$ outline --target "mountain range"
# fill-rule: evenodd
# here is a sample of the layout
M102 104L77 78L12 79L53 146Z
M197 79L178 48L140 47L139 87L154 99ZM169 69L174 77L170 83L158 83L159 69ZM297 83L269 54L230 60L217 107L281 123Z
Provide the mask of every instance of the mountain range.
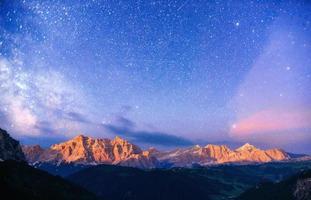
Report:
M82 135L78 135L72 139L62 143L53 145L47 149L43 149L40 145L28 146L23 146L23 151L26 156L27 161L32 164L39 163L49 163L58 165L62 163L70 163L90 165L107 164L145 168L154 168L159 165L158 160L153 156L151 156L149 151L144 151L139 147L124 140L119 137L115 137L113 140L107 139L96 139Z
M281 150L261 150L249 144L244 145L239 148L232 150L225 146L208 145L204 147L197 146L165 152L161 152L154 149L143 151L138 147L118 137L112 140L104 139L94 139L80 135L66 142L54 145L47 149L42 148L37 145L29 147L23 147L24 152L28 154L25 157L19 142L11 137L6 131L0 129L0 183L1 195L14 200L20 199L47 200L51 199L102 200L110 199L115 200L180 200L197 199L216 200L225 199L248 200L252 199L295 200L310 200L310 175L311 165L306 156L298 155L304 159L296 160L297 155L287 153ZM140 169L136 168L150 168L144 161L153 159L155 169ZM39 168L37 164L48 166L56 171L51 174L50 170ZM63 173L61 177L52 175L59 175L64 168L71 173ZM128 165L135 162L134 168L115 165ZM228 162L240 164L223 164ZM169 167L167 162L171 162L171 166ZM183 165L187 167L173 167ZM287 161L285 162L272 162L274 161ZM28 165L26 159L32 165ZM179 162L174 162L179 158ZM253 159L249 160L252 155Z
M263 163L275 161L285 161L291 158L288 153L281 149L274 149L262 150L247 143L242 146L234 150L231 149L225 145L215 145L209 144L203 147L197 145L193 147L183 149L179 149L167 152L155 152L154 154L159 161L172 164L172 166L177 167L190 167L195 164L198 164L202 166L209 165L218 164L233 163L238 164Z
M28 162L32 164L47 163L57 165L67 163L71 163L87 165L107 164L143 168L179 167L191 167L195 165L205 166L210 165L231 163L236 164L241 164L262 163L278 161L286 161L293 158L282 149L274 149L262 150L248 143L238 148L233 150L224 145L215 145L209 144L203 147L197 145L187 148L181 148L170 151L159 151L153 148L144 151L139 147L119 137L112 139L97 139L81 135L78 135L72 139L62 143L52 145L50 148L44 149L38 145L30 146L24 146L22 148Z

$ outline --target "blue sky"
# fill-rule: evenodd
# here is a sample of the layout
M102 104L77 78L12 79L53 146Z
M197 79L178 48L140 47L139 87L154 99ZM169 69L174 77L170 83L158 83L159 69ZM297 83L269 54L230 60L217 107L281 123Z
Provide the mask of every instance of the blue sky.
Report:
M309 89L311 85L311 4L307 1L139 1L36 1L32 0L18 1L5 0L0 2L0 82L1 86L0 103L1 127L8 129L12 134L26 143L40 143L46 145L68 138L80 133L97 137L112 137L119 135L143 146L156 146L160 148L171 148L195 144L216 143L224 143L232 145L248 142L264 147L279 147L298 152L310 152L311 130L311 93Z

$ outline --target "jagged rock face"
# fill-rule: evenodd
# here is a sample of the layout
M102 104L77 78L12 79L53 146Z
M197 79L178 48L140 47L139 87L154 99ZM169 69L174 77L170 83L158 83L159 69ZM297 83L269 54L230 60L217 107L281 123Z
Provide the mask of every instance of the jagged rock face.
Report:
M14 139L4 130L0 129L0 159L3 160L9 160L24 161L25 159L22 149L18 141Z
M43 154L44 150L40 145L36 145L32 146L22 146L22 149L26 157L27 162L32 163L33 163L40 159L40 156Z
M145 151L140 154L133 154L124 160L122 160L118 165L130 167L144 168L146 169L155 168L155 167L160 165L159 161L156 158L156 157L149 155L151 154L147 151Z
M116 164L120 165L144 168L154 168L157 162L156 158L150 156L148 152L144 152L136 145L132 144L127 141L117 137L113 140L105 139L95 139L81 135L79 135L72 139L63 143L53 145L48 149L44 150L39 156L32 154L40 151L25 151L29 162L33 163L37 161L42 162L52 162L57 163L61 162L68 163L91 164ZM38 159L31 159L35 157Z
M210 161L210 158L203 152L203 148L197 145L191 148L179 149L174 150L169 152L161 152L151 153L161 162L167 162L171 164L176 167L190 167L193 165L192 164Z
M247 163L256 162L261 163L265 162L278 161L286 160L290 158L289 155L282 150L277 149L263 150L257 148L250 144L246 144L241 147L235 150L230 150L227 146L223 145L206 145L205 147L201 147L197 145L192 148L184 149L179 149L174 151L154 154L158 159L160 161L171 163L173 166L184 167L191 166L194 164L207 165L211 164L234 163Z
M80 135L70 140L60 144L53 145L50 149L61 153L61 159L67 162L85 162L106 163L117 163L128 158L134 154L139 154L143 151L138 147L118 137L113 140L105 139L95 139Z
M40 146L26 147L23 149L29 163L41 162L52 163L100 164L112 164L132 167L147 168L154 168L160 166L190 167L195 164L204 165L230 163L261 163L266 162L286 160L290 158L288 154L282 150L278 149L261 150L250 144L246 144L239 148L232 150L224 145L207 145L204 147L197 145L190 148L182 148L167 152L161 152L153 148L143 152L139 147L124 140L118 137L112 140L108 139L96 139L80 135L72 139L62 143L53 145L44 151Z
M294 194L295 200L307 200L311 199L311 178L305 178L307 179L302 179L297 181L295 191L294 189Z
M227 146L223 145L217 146L219 145L208 145L202 150L206 155L206 156L212 160L217 162L218 161L226 160L228 158L232 156L232 152Z
M290 158L288 154L282 150L280 149L273 149L263 150L259 149L254 146L247 143L248 144L246 144L239 148L235 151L237 154L237 159L243 162L264 162L279 161L286 160Z

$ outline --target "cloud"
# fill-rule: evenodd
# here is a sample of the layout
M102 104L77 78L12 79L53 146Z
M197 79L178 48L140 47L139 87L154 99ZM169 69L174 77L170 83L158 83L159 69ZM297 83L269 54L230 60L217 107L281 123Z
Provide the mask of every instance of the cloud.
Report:
M134 126L136 126L134 122L130 120L129 119L122 116L117 116L114 122L115 124L121 127L131 128L131 129L136 127Z
M9 126L19 131L24 130L28 131L32 129L32 127L36 124L37 120L36 116L33 112L30 107L26 106L24 102L27 101L27 97L25 94L26 87L23 81L25 77L25 74L20 72L19 68L15 69L18 73L19 71L18 75L13 73L12 68L12 64L6 59L0 57L0 85L1 89L0 100L0 111L6 120L10 123Z
M34 127L36 129L37 129L40 134L47 135L55 133L56 131L53 127L50 122L46 121L39 121L41 122L37 122Z
M230 133L235 136L245 137L256 134L266 134L270 133L294 130L311 128L311 112L309 111L296 109L292 110L271 109L268 109L255 113L250 116L240 120L232 126Z
M67 112L69 113L65 113L65 117L70 120L73 121L84 123L91 123L86 117L79 113L75 112Z
M125 115L134 109L133 108L133 107L129 105L123 105L121 108L120 113L124 115Z
M12 126L16 126L19 130L26 129L27 131L27 129L35 126L38 120L36 115L28 108L23 105L22 106L22 101L18 100L13 100L15 101L12 101L8 109L9 112L13 114L10 115L10 119L12 122Z
M77 89L64 75L57 71L53 70L37 70L27 71L22 60L16 58L8 59L0 56L0 86L1 90L0 97L0 115L3 120L1 126L9 127L9 131L16 134L29 135L53 134L59 130L67 129L66 133L72 129L76 130L80 128L78 124L89 123L88 118L80 113L85 113L84 110L86 104L81 90Z
M191 145L194 143L193 142L185 138L180 137L170 134L162 132L155 131L151 131L137 130L136 129L135 123L129 119L122 116L117 116L114 122L109 124L103 124L104 128L110 132L116 135L125 136L123 137L129 138L136 142L141 143L164 146L184 146Z
M39 137L35 136L23 135L17 135L16 138L17 139L20 141L21 141L22 145L35 145L39 144L43 147L46 148L54 144L56 144L67 140L68 138L63 135L50 134L48 135L43 135Z

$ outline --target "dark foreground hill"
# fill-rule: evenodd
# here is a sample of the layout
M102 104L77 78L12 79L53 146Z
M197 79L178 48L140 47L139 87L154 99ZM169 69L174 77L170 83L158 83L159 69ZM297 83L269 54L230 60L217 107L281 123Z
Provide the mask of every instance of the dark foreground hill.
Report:
M9 160L0 162L0 192L1 198L13 200L27 199L36 200L93 200L97 198L94 195L88 192L84 189L69 182L59 177L51 175L46 172L39 170L27 165L26 163Z
M162 169L144 170L118 166L100 165L84 169L68 176L67 179L83 187L96 194L103 199L124 200L170 200L209 199L213 200L224 199L233 199L248 189L262 182L269 181L279 181L295 174L302 169L307 169L311 167L310 162L301 162L297 163L272 163L261 165L243 165L239 166L233 165L226 165L210 167L199 167L191 169L184 168Z
M68 179L86 188L104 199L119 200L179 200L202 199L208 200L211 193L217 193L217 185L202 176L202 177L190 174L186 174L178 171L170 170L160 170L146 171L134 168L114 166L102 165L83 170L68 177Z
M269 200L311 200L311 170L308 170L285 180L277 183L267 182L248 190L239 197L238 200L264 200L262 199Z

